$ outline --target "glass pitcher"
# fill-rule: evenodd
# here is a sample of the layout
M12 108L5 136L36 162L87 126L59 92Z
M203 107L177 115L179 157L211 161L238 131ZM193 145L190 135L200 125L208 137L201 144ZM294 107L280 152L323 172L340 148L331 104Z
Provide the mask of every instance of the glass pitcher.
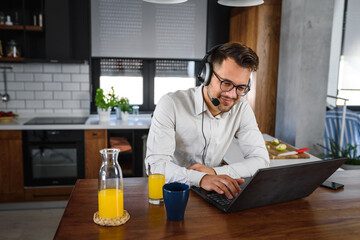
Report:
M103 218L114 218L122 216L124 212L123 195L123 180L122 171L117 161L120 150L113 148L99 150L103 159L101 167L99 172L98 183L98 198L99 216Z

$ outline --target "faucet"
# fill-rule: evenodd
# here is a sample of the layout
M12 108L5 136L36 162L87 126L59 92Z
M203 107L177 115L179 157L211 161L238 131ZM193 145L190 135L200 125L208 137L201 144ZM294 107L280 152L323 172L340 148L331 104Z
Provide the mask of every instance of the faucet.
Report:
M8 102L10 99L10 97L8 93L7 92L7 81L6 70L8 69L12 70L14 68L11 66L0 66L0 69L3 69L4 81L4 87L5 93L3 94L0 93L1 100L4 102Z

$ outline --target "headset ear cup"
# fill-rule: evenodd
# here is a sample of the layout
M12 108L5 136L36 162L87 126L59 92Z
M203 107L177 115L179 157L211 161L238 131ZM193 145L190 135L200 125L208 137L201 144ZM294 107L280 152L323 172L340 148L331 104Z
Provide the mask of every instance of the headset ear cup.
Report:
M204 66L204 80L203 85L205 86L209 85L212 73L212 67L210 63L208 62L206 62Z

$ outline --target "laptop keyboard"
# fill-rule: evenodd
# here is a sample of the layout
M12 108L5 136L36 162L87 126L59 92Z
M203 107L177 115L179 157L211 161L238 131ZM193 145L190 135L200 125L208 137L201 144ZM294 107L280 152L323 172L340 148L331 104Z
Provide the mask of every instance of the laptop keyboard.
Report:
M223 194L219 194L215 192L207 192L207 197L216 202L222 206L225 206L230 204L233 200L234 199L229 199Z

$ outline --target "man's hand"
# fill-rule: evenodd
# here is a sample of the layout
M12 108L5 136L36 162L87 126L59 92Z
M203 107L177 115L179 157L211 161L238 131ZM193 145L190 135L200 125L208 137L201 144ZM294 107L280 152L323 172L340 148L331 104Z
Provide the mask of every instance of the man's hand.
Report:
M210 175L216 175L216 173L214 169L212 168L210 168L202 164L198 163L197 163L193 165L187 168L187 169L191 170L195 170L197 171L206 173Z
M237 196L241 190L239 185L245 182L245 180L243 179L234 179L226 175L206 175L201 179L200 183L200 187L208 191L215 191L220 194L225 194L227 198L232 199L233 199L233 196Z

